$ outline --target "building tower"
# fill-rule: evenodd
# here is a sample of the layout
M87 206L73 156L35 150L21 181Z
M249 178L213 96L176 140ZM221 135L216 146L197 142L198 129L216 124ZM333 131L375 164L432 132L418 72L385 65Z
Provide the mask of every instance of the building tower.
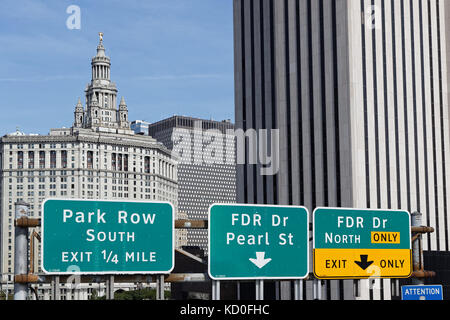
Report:
M134 132L130 128L130 124L128 118L128 109L123 98L118 109L117 106L117 88L115 83L111 81L110 76L111 60L105 53L105 48L103 44L103 33L99 33L100 37L99 43L97 47L97 54L92 58L91 65L91 81L86 87L85 92L86 108L81 126L86 129L92 129L98 132L120 133L131 134ZM81 108L77 104L76 117L74 127L80 126Z
M87 116L88 122L88 126L92 128L100 127L102 124L100 118L100 110L99 105L96 94L93 94L88 104L88 109L87 107L88 112Z
M119 105L118 118L119 123L119 127L125 129L130 129L130 123L128 117L128 110L124 97L122 97Z
M84 109L80 99L78 99L78 102L75 109L74 116L74 127L77 128L81 128L83 127L84 119Z

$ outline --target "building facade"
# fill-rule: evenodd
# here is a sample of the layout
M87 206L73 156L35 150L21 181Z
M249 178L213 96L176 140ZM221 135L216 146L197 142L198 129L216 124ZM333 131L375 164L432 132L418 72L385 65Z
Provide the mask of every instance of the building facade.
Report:
M229 121L213 121L181 116L175 116L149 125L149 135L161 142L169 149L179 156L178 173L178 187L179 191L178 204L180 213L185 214L188 219L196 220L207 219L209 206L214 203L236 203L236 178L234 125ZM191 246L198 246L207 252L208 245L207 230L188 230L187 239L187 244Z
M136 134L147 135L148 135L148 131L150 123L145 121L139 120L134 120L136 121L132 121L130 127Z
M450 180L448 163L450 158L448 110L448 70L449 4L443 0L234 0L234 10L236 127L244 129L278 129L280 138L280 169L277 175L265 177L258 174L258 166L239 165L237 169L238 202L303 205L312 212L317 206L367 208L400 209L423 212L423 224L435 228L435 232L424 237L425 252L448 252L450 243L448 209ZM394 299L400 297L399 280L383 279L375 286L369 285L369 280L341 280L319 281L323 299ZM313 299L312 281L304 281L304 299ZM291 298L288 292L283 298ZM431 265L426 270L438 267Z
M124 98L117 107L117 88L110 80L110 59L105 56L101 40L96 55L92 60L92 80L86 89L86 106L79 100L75 108L73 128L51 129L49 135L28 135L18 132L3 136L0 140L0 184L1 250L1 273L8 275L10 282L14 269L14 203L21 200L30 204L29 216L41 217L41 203L47 198L64 198L145 201L169 201L178 209L177 159L168 149L149 136L137 135L131 130L128 120L128 111ZM181 236L177 241L177 246L185 245L185 240ZM40 267L40 261L36 260L35 265ZM39 258L38 252L35 257Z

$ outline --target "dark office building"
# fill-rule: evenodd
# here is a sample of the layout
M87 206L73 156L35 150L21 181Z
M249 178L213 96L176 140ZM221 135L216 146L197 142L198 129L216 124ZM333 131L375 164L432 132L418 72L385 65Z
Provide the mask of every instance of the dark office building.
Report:
M305 205L311 212L318 206L333 207L400 209L423 212L423 224L434 228L436 232L424 236L423 246L428 261L436 261L436 254L449 252L449 233L448 204L450 199L449 172L450 149L448 111L448 71L446 31L449 19L446 0L234 0L235 78L235 124L237 129L279 129L279 151L280 170L274 176L260 175L260 165L237 165L237 202L254 203ZM375 286L368 285L370 280L328 280L319 282L319 293L313 294L313 280L303 280L303 298L388 300L399 298L402 281L395 279L383 279ZM291 283L280 282L280 298L289 299ZM430 270L437 269L438 265L424 266Z
M236 174L235 155L234 126L229 120L221 121L207 120L181 116L175 116L149 125L149 135L165 145L168 149L176 151L179 155L178 174L179 189L178 194L178 207L180 214L185 214L186 218L194 220L207 219L209 206L214 203L236 203ZM208 242L207 230L188 230L187 237L187 246L200 246L207 254Z

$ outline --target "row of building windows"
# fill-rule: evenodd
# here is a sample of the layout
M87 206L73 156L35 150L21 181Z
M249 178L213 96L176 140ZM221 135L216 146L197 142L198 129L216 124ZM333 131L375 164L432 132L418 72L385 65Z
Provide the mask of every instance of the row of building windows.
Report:
M27 166L28 169L35 169L35 151L28 151ZM24 169L25 166L24 161L24 151L17 151L17 169ZM38 160L38 164L39 168L46 168L46 151L39 151ZM62 168L67 168L67 162L68 164L67 155L67 151L61 151L61 155L60 166ZM50 151L50 159L49 157L50 164L50 168L56 168L57 156L55 151ZM74 157L72 157L72 161L75 161ZM9 161L12 162L12 158L10 158ZM11 170L13 165L10 165Z
M76 148L99 149L128 152L131 151L135 153L138 153L150 155L154 155L158 154L158 150L154 149L148 149L136 147L131 148L131 147L120 146L99 144L83 143L58 143L42 144L38 143L34 144L11 144L10 142L9 147L10 150L17 149L22 150L27 149L60 149L58 148L67 149Z
M115 171L122 171L129 172L129 154L113 153L111 155L111 169ZM175 179L175 174L176 168L174 164L158 159L158 172L168 176L171 179ZM144 156L144 169L140 171L146 173L156 173L155 163L156 164L155 158L151 159L151 156ZM94 155L93 151L87 151L87 156L86 169L94 169L94 162L98 162L98 158L94 159ZM25 169L24 151L17 151L17 169ZM35 169L35 151L28 151L27 166L28 169ZM60 154L60 168L68 168L68 156L66 150L62 150ZM38 164L40 169L46 168L46 151L39 151ZM57 168L57 155L56 151L50 151L49 164L50 162L50 168ZM10 164L8 168L13 169L12 163L13 159L11 156L9 159ZM75 157L72 155L72 168L75 168ZM133 172L136 172L136 161L133 161ZM105 169L107 169L106 163L107 161L105 157Z

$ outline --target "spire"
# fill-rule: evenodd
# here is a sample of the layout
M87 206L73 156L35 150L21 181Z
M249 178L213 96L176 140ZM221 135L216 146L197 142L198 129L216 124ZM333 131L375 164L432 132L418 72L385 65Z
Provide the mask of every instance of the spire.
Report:
M81 100L79 97L78 100L76 107L76 112L83 112L83 106L81 102Z
M81 128L83 126L84 114L84 109L80 99L79 97L78 100L75 110L74 115L74 122L73 127L77 128Z
M126 129L130 129L130 125L128 119L128 110L124 97L122 96L119 106L119 126L122 128Z
M103 45L103 34L101 31L99 34L99 42L97 48L97 54L93 58L91 63L92 67L92 81L99 80L106 81L110 82L110 65L111 67L110 59L105 53L105 48Z
M97 47L97 57L105 57L105 49L103 45L103 33L101 32L99 32L99 43Z
M98 104L99 106L98 101L96 97L96 94L95 91L92 95L91 101L91 105L94 106L98 106Z
M119 110L123 110L127 109L127 105L123 96L122 95L121 100L119 106Z

